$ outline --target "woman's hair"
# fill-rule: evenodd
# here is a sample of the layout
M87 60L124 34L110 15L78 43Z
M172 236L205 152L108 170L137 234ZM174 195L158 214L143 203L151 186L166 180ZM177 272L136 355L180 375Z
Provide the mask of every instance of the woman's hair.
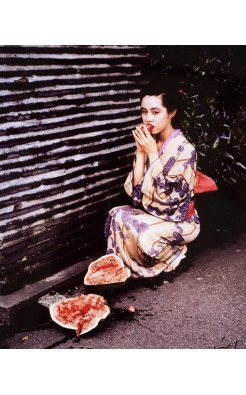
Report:
M157 81L151 81L147 84L143 85L140 91L140 101L142 101L143 97L147 96L161 96L162 101L162 105L166 108L168 113L170 113L177 109L177 111L175 115L172 120L172 125L175 127L179 127L179 123L183 118L184 105L183 100L183 92L180 88L179 84L178 84L170 79L169 81L167 77L165 79L163 78Z

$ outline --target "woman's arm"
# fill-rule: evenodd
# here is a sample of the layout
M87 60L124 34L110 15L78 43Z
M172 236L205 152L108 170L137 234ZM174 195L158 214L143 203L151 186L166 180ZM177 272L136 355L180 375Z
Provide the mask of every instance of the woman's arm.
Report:
M144 175L145 161L145 153L149 159L149 165L158 158L158 153L156 143L145 126L143 125L140 127L136 127L136 130L132 132L134 137L137 149L136 154L136 161L134 171L133 186L136 186L142 179Z
M135 187L142 179L144 175L145 163L145 153L143 152L138 152L137 150L136 155L135 165L133 171L133 187Z
M139 203L141 202L141 198L142 196L141 192L141 188L144 176L144 174L146 170L146 155L145 150L141 146L137 140L135 136L136 129L132 133L135 141L136 147L136 151L135 156L136 154L133 164L133 168L131 172L129 174L124 185L126 193L130 196L133 197L133 203L135 206Z

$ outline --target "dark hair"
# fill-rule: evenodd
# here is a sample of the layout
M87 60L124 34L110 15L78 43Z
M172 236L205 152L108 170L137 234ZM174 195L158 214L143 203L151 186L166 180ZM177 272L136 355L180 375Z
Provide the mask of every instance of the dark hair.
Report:
M140 91L140 102L146 95L153 96L161 96L162 100L162 106L166 107L168 114L177 109L177 112L173 118L172 123L174 127L179 127L179 123L182 121L183 117L184 106L183 99L184 94L182 90L179 85L175 82L167 79L162 78L161 81L151 81L148 83L143 85Z

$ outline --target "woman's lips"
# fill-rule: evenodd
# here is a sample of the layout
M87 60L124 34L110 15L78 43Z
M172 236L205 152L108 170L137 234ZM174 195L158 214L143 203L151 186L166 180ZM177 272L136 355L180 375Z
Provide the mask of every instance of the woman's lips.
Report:
M154 127L152 124L147 124L146 126L149 132L153 131Z

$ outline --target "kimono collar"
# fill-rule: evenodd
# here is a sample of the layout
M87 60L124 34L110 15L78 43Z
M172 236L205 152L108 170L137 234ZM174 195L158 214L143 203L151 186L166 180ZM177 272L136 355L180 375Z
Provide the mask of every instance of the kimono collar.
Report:
M181 133L181 130L179 129L175 129L170 135L167 139L163 144L158 153L158 156L160 156L163 152L168 143L179 134Z

